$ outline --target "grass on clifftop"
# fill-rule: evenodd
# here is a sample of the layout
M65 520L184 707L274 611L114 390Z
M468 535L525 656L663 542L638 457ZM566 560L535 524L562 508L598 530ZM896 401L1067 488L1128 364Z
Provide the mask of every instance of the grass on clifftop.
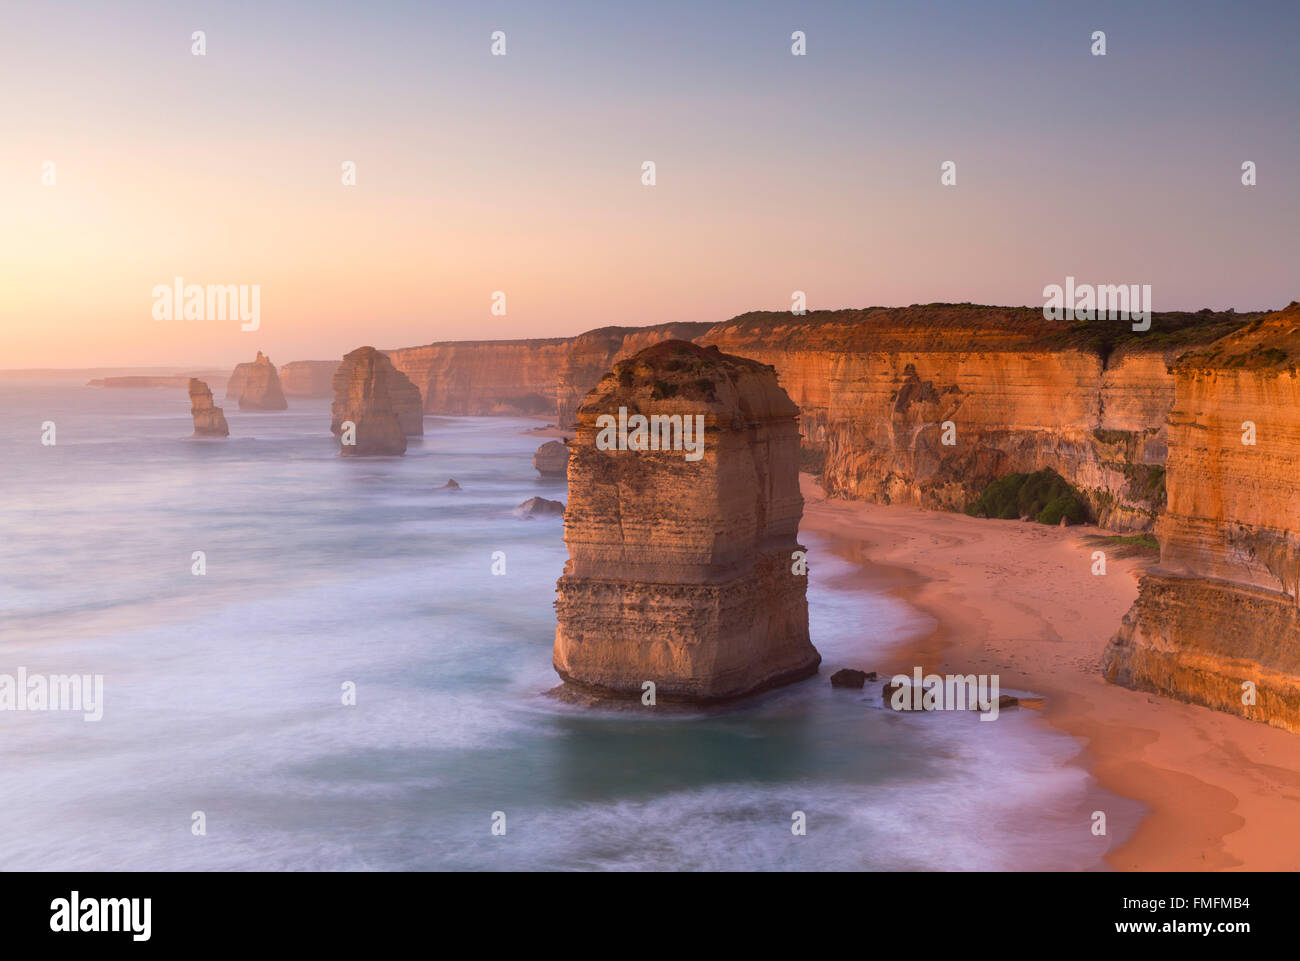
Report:
M976 500L966 508L966 513L971 516L1013 520L1028 517L1046 525L1058 525L1063 517L1071 524L1084 523L1088 518L1087 508L1078 491L1053 470L1045 469L1029 474L1020 473L1008 475L990 483Z

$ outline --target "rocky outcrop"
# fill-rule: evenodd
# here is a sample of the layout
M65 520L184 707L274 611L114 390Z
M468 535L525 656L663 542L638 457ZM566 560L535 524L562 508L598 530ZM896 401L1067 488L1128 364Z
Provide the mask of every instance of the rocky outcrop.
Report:
M423 414L418 390L404 374L395 368L388 357L382 352L368 346L359 348L344 356L342 362L336 365L333 381L334 402L331 411L331 430L336 436L340 434L342 421L352 419L347 415L360 384L370 377L385 393L387 409L396 415L403 434L407 436L423 436Z
M562 442L553 440L541 445L536 452L533 459L533 466L543 478L567 478L567 470L570 456L568 447Z
M240 410L275 411L288 409L276 368L269 359L259 351L254 362L237 364L227 383L226 400L237 400Z
M335 397L332 407L331 431L340 439L340 453L344 456L378 456L403 454L407 448L406 432L393 402L393 391L398 375L386 357L372 347L361 347L344 356L334 377Z
M1141 581L1139 598L1105 651L1104 676L1115 683L1177 697L1300 733L1300 484L1300 304L1294 304L1182 358L1174 367L1175 399L1169 418L1167 475L1168 507L1155 528L1161 547L1160 561Z
M198 379L191 378L188 382L188 386L195 436L227 437L229 433L227 422L222 409L214 405L212 392L206 383Z
M515 517L522 519L533 519L538 517L555 516L563 516L566 506L561 502L555 501L540 497L533 497L514 508L512 512Z
M331 361L296 361L285 364L279 368L279 375L283 391L286 396L313 398L331 397L333 393L333 377L339 365L339 360Z
M614 365L578 409L564 530L570 557L558 585L554 667L568 684L603 694L641 697L645 681L654 682L656 697L704 702L742 696L815 674L820 659L808 635L806 581L793 562L803 501L798 489L798 411L768 366L682 341L666 341ZM637 416L659 418L654 443L638 427Z

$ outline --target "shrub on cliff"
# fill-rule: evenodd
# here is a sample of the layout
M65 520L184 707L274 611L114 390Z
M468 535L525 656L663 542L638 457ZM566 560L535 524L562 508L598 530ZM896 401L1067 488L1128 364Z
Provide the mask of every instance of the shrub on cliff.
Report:
M1087 508L1079 492L1053 470L1045 469L1029 474L1019 473L1000 478L989 484L977 499L965 508L968 515L999 519L1035 518L1040 523L1056 525L1065 517L1071 523L1081 523L1087 520Z

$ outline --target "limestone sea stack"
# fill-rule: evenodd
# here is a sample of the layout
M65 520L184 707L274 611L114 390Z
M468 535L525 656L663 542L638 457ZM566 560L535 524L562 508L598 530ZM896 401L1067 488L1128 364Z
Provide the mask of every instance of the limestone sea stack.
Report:
M227 437L229 433L227 422L222 409L214 405L212 391L204 381L192 377L188 383L188 390L191 402L191 410L194 427L194 436Z
M1295 304L1182 357L1174 366L1175 392L1169 420L1167 473L1168 509L1155 526L1161 549L1160 562L1141 580L1139 597L1105 652L1104 670L1107 680L1219 709L1300 733L1300 442L1300 304Z
M335 397L332 407L332 431L340 440L340 453L344 456L379 456L404 454L407 446L406 433L393 404L391 388L396 372L383 354L372 347L363 347L346 354L334 377Z
M236 399L241 410L265 411L275 411L288 409L276 368L264 354L259 351L254 362L238 364L227 383L226 400Z
M389 407L398 418L404 436L423 436L422 404L419 391L404 373L395 368L387 355L373 347L365 346L349 352L337 366L333 378L334 402L332 406L331 431L338 436L342 420L351 419L342 415L354 389L353 385L357 378L367 376L367 371L378 371L377 382L382 385L387 397Z
M570 454L567 446L559 441L549 441L539 447L534 456L533 465L543 478L566 478Z
M738 697L815 674L821 658L809 640L806 581L794 559L803 502L798 487L799 410L779 385L772 367L683 341L665 341L618 362L577 409L577 437L572 441L565 537L570 556L558 586L554 668L568 684L600 694L641 697L645 681L655 682L656 698L706 702Z

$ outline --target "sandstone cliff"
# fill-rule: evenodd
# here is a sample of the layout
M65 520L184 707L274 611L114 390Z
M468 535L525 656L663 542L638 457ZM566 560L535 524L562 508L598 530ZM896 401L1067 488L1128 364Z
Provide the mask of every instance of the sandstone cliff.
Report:
M340 432L340 423L348 418L345 414L359 382L373 375L385 391L389 408L397 417L403 433L407 436L422 436L424 432L420 395L418 390L402 372L396 369L386 355L372 347L361 347L347 354L335 367L333 378L333 392L335 399L331 409L331 431L337 436ZM372 370L379 370L378 375L372 374Z
M188 382L188 386L195 436L206 436L227 437L229 433L227 422L222 409L214 405L212 391L205 382L192 378Z
M673 337L690 338L709 330L710 324L669 324L643 328L607 327L570 338L501 341L447 342L386 352L396 367L408 376L422 394L425 412L454 415L523 414L558 414L562 426L571 424L578 403L615 361L659 341Z
M1106 651L1104 671L1110 681L1210 706L1300 733L1300 452L1300 305L1294 304L1182 358L1175 366L1175 399L1169 418L1168 507L1155 528L1161 544L1161 562L1142 579L1139 598ZM1254 684L1253 700L1242 685Z
M283 391L286 396L311 397L320 398L333 396L333 377L339 365L339 360L331 361L296 361L285 364L278 370Z
M331 430L340 440L340 453L344 456L375 456L404 454L407 446L407 432L394 402L394 395L403 397L408 393L398 380L401 376L383 354L372 347L361 347L345 355L334 376L335 399L332 406Z
M390 352L396 366L407 371L423 393L426 413L554 412L561 427L571 425L576 404L614 361L667 337L688 338L773 365L790 397L800 406L806 468L819 470L829 491L838 496L960 510L997 476L1051 467L1084 493L1096 521L1119 530L1148 530L1164 504L1165 420L1173 400L1173 377L1167 366L1183 352L1237 329L1259 315L1157 313L1148 332L1133 332L1126 321L1044 321L1041 309L942 305L813 312L799 318L787 312L755 312L715 325L672 324L649 328L604 328L569 339L443 344ZM943 422L952 422L954 444L943 444Z
M254 362L237 364L227 383L226 400L236 400L241 410L275 411L287 409L287 404L275 366L259 351Z
M768 366L681 341L666 341L616 364L578 408L564 536L570 556L558 588L554 666L564 680L580 687L614 695L641 696L645 681L654 681L657 697L707 701L741 696L814 674L821 659L808 638L806 577L792 571L802 504L798 486L798 412ZM607 444L613 432L601 415L618 416L620 407L628 414L676 416L680 425L702 424L701 446L656 444L653 449L618 449ZM631 448L643 443L629 422Z
M773 365L801 411L804 439L828 491L837 496L960 510L991 481L1006 474L1052 468L1083 493L1099 523L1120 530L1149 528L1163 505L1164 420L1173 399L1173 379L1166 366L1181 353L1245 323L1254 315L1155 314L1150 332L1133 332L1128 322L1057 322L1043 320L1041 309L931 304L927 306L810 313L805 319L777 313L751 313L717 326L699 340Z

